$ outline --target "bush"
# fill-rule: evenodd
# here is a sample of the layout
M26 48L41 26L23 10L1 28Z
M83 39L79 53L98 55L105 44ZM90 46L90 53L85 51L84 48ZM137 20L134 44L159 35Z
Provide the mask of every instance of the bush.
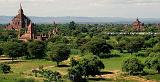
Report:
M48 82L53 82L51 81L61 82L62 81L61 78L62 77L60 73L56 71L54 72L50 70L46 70L42 69L39 71L39 74L43 76L45 78L47 78L43 81Z
M144 65L142 64L140 60L139 60L135 57L128 57L130 58L126 58L123 62L122 67L122 71L128 72L131 76L132 75L138 74L143 72Z
M160 57L160 53L157 53L153 52L149 54L149 57Z
M138 52L140 53L136 53L135 56L140 57L146 57L150 54L146 52Z
M160 56L156 56L158 57L148 57L145 62L146 66L149 68L155 69L160 75Z
M0 72L3 73L9 73L11 69L12 68L8 65L4 64L0 64Z

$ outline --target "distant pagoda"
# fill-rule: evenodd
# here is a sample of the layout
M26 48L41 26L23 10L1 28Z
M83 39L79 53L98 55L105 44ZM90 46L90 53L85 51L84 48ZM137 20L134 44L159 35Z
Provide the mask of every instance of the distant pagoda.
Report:
M136 31L140 31L144 30L144 23L143 23L140 21L139 20L137 17L136 22L135 20L132 24L133 29Z

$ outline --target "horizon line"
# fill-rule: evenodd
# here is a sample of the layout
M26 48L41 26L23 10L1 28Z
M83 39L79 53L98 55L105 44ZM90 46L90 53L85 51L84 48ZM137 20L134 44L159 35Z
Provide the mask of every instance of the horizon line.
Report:
M95 17L100 18L126 18L133 19L137 19L137 17L123 17L111 16L35 16L31 15L31 16L28 15L27 17L80 17L93 18ZM148 19L146 18L150 19L148 18L160 19L160 17L155 18L157 17L138 17L140 19ZM16 17L14 16L10 16L12 15L8 16L10 15L0 15L1 16L12 17Z

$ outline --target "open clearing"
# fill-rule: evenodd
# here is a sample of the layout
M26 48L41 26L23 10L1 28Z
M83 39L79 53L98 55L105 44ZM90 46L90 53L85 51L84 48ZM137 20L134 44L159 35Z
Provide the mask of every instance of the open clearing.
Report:
M18 61L18 60L13 62L12 64L10 60L4 60L6 61L0 60L2 62L8 62L12 69L12 73L6 75L2 74L0 74L0 79L2 79L1 82L9 82L15 80L19 78L33 78L37 80L39 81L37 82L43 82L43 78L38 78L34 77L34 75L31 70L34 69L39 68L39 66L43 66L44 68L49 70L56 71L60 72L63 76L67 75L67 71L69 67L56 67L56 63L51 61L43 60L32 60ZM150 80L146 80L149 79L158 79L160 75L158 74L147 76L146 77L148 78L146 79L143 75L143 77L133 76L123 76L121 70L121 64L124 57L115 57L117 58L112 58L102 59L102 60L105 65L105 69L102 71L107 73L102 74L104 75L93 77L89 77L89 82L157 82L159 81ZM66 64L66 61L68 64L68 60L61 63L62 64Z

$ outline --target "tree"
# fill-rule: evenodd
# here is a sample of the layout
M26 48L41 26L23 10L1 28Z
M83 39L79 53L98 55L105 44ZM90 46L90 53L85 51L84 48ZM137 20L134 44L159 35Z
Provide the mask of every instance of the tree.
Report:
M149 40L145 41L144 45L146 48L153 47L157 42L158 44L158 39L154 38L150 38Z
M142 64L140 60L135 57L128 57L130 58L126 58L123 62L122 67L122 71L128 72L131 76L132 75L143 72L144 65Z
M100 53L102 53L106 54L110 53L110 50L114 48L110 45L109 44L108 45L104 39L97 39L99 40L96 39L94 40L92 40L86 44L86 48L95 55L99 56L100 58Z
M69 78L70 80L74 82L85 82L82 76L83 76L83 69L79 66L77 65L72 67L68 70Z
M25 45L23 43L11 42L4 42L6 43L2 44L5 56L6 55L7 55L12 58L12 62L14 58L20 57L24 56L27 52Z
M48 54L50 58L52 61L56 61L57 62L57 66L60 64L58 63L68 59L69 57L69 55L71 51L68 47L65 46L67 45L62 44L58 44L54 46L53 47L49 52L48 50Z
M69 28L72 30L75 30L76 28L76 23L73 21L72 20L69 24Z
M89 40L85 38L79 38L76 40L76 44L79 46L81 46L87 43Z
M126 44L126 50L131 53L135 52L139 52L137 51L141 50L142 46L143 48L144 43L144 39L141 37L134 37L136 38L132 38L129 43Z
M99 57L92 55L86 55L84 56L80 59L80 60L75 63L75 59L73 62L72 60L72 66L69 70L69 76L71 80L75 81L79 80L77 81L81 80L80 81L83 79L82 76L86 77L85 78L91 75L92 76L94 76L100 74L100 70L105 68L104 64L103 63L99 58Z
M151 68L157 70L158 73L160 73L160 53L154 53L150 54L150 56L146 59L145 63L148 68Z
M45 56L45 50L46 48L44 42L38 41L32 41L34 42L29 42L27 47L29 54L30 55L26 58L30 58L28 57L33 58L39 58L37 59L42 58Z
M58 35L55 36L48 39L48 42L58 43L62 43L66 44L70 42L69 41L66 37Z

